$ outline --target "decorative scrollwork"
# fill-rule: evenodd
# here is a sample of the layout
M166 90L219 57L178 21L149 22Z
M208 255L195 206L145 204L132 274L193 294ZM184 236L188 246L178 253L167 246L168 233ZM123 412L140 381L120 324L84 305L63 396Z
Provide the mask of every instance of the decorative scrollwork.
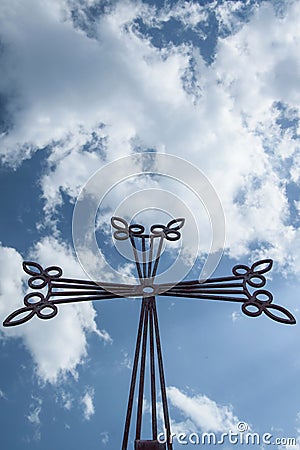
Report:
M264 313L270 318L278 322L288 324L295 324L296 320L291 313L280 305L273 304L273 296L269 291L262 289L266 283L265 273L272 269L273 262L271 259L266 259L255 262L251 267L241 264L234 266L232 270L233 276L218 278L213 278L202 282L198 280L178 283L178 284L162 294L189 298L196 298L210 300L224 300L242 303L242 312L250 317L257 317Z
M113 284L117 293L113 294L109 289L112 283L105 283L99 284L93 281L62 278L63 270L57 266L50 266L44 269L40 264L30 261L25 261L23 264L23 269L30 277L28 280L28 286L35 291L25 294L24 301L24 307L17 310L12 313L4 320L3 325L9 327L25 323L35 316L41 319L50 319L56 316L58 309L56 305L64 303L72 303L81 301L85 301L123 297L129 297L138 293L137 286L129 286L118 284ZM108 290L103 289L103 285L107 286ZM41 292L37 292L37 290L45 290Z
M250 267L243 265L237 265L233 267L232 272L236 277L243 276L243 289L248 298L242 305L242 312L250 317L257 317L264 313L272 319L278 322L288 324L295 324L296 322L294 316L287 310L280 305L272 304L273 300L273 295L268 291L264 289L258 289L251 293L250 293L247 285L253 288L260 288L266 285L266 278L262 275L271 270L274 262L270 259L264 259L256 262Z
M263 287L266 283L266 278L262 274L270 271L273 265L273 261L270 259L260 260L255 262L251 267L244 265L237 265L233 267L232 272L236 277L242 276L245 282L252 287L257 288Z
M6 318L3 324L5 326L12 326L21 324L26 322L32 318L35 315L42 319L49 319L54 317L58 312L56 305L52 304L42 293L38 292L28 293L24 298L25 307L22 308L15 311Z
M296 321L293 315L286 309L280 305L272 304L271 303L272 300L268 301L261 301L256 298L254 300L248 301L242 304L242 312L250 317L257 317L264 313L270 318L278 322L286 324L295 324ZM279 314L276 314L270 310L279 312Z
M135 237L137 238L162 237L169 241L175 241L180 240L181 234L178 230L182 228L185 222L185 218L180 218L171 220L167 225L157 224L151 226L150 230L150 234L145 233L145 227L139 224L133 224L129 225L127 221L120 217L111 217L111 224L116 231L113 232L113 237L117 240L124 240Z
M263 313L275 321L286 324L295 324L296 320L292 314L282 306L273 304L273 295L267 290L262 288L266 283L265 273L271 269L273 263L271 259L266 259L255 262L251 267L244 265L235 265L232 270L233 276L218 278L214 278L204 281L195 280L179 282L176 286L165 284L155 284L148 279L149 286L141 279L141 285L132 285L109 283L98 283L93 281L62 278L62 269L57 266L51 266L44 269L40 264L28 261L23 263L24 270L30 277L27 284L36 292L29 292L24 298L24 306L10 314L2 324L7 327L18 325L26 322L36 315L39 319L51 319L59 312L56 305L64 303L142 296L147 296L147 289L151 289L150 295L156 295L214 300L222 300L242 303L242 312L250 317L258 317ZM154 224L150 231L155 235L162 235L170 240L176 240L178 231L183 225L181 219L171 221L166 227ZM116 233L128 231L128 236L144 234L144 227L137 225L131 225L128 229L124 228L127 222L121 219L122 229L120 225ZM47 292L37 292L35 290L47 288ZM114 218L113 222L116 226L119 218Z
M24 296L24 307L15 311L8 316L3 323L5 327L18 325L26 322L36 315L41 319L50 319L56 316L58 312L57 306L50 301L51 291L51 282L59 279L62 275L62 269L57 266L51 266L43 269L41 265L35 262L29 261L23 261L23 269L27 274L32 276L28 280L28 286L33 289L42 289L48 286L48 291L46 295L41 292L31 292Z
M41 265L35 262L29 261L23 261L23 269L27 274L32 275L28 280L28 284L30 288L35 289L41 289L45 287L49 284L51 280L56 280L62 276L63 272L61 268L57 266L50 266L45 269L43 269Z

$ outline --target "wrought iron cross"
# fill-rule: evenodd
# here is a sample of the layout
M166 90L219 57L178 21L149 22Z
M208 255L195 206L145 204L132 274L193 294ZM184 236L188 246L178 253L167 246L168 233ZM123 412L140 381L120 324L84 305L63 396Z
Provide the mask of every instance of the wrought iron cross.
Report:
M51 319L58 313L58 304L132 297L142 297L141 308L129 394L122 445L122 450L127 449L139 367L139 383L138 387L135 440L135 450L153 450L172 449L170 421L168 409L161 343L156 305L156 296L166 296L228 301L241 303L243 313L251 317L257 317L263 313L275 321L286 324L295 324L296 320L290 312L281 306L273 303L273 295L263 288L266 283L265 273L272 268L273 261L269 259L257 261L250 267L243 265L237 265L233 267L231 276L204 280L182 281L175 285L170 283L156 284L155 279L164 241L178 241L181 236L180 230L184 224L184 218L171 220L166 226L158 224L152 225L148 234L142 225L136 224L129 225L125 220L119 217L112 217L111 224L115 230L113 235L116 240L130 240L139 280L138 284L129 285L63 278L61 267L51 266L45 269L40 264L33 262L23 262L24 271L30 276L28 283L29 287L35 290L24 296L24 306L10 314L3 322L4 327L15 326L26 322L36 315L39 319ZM143 402L147 349L147 340L149 344L151 409L152 440L141 439L143 408ZM163 412L163 418L167 443L159 443L157 432L157 382L159 378ZM35 291L45 289L45 293Z

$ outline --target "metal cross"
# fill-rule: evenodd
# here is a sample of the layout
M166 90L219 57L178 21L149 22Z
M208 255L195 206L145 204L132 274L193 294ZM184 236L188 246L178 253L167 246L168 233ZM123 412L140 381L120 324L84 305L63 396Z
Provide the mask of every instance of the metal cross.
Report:
M160 450L165 449L172 450L172 441L162 354L156 302L156 296L166 296L228 301L241 303L242 312L251 317L257 317L263 313L275 321L286 324L295 324L296 320L290 312L281 306L273 303L273 295L263 288L266 283L265 273L272 268L273 261L269 259L257 261L250 267L243 265L237 265L233 267L231 276L204 280L183 281L176 284L166 283L156 284L155 279L164 241L178 241L181 236L180 230L184 224L184 218L171 220L166 226L158 224L152 225L148 234L142 225L136 224L129 225L122 217L112 217L111 224L115 230L113 235L116 240L130 240L139 280L138 284L132 285L63 278L61 267L51 266L44 269L41 265L35 262L23 262L23 269L30 277L28 281L29 287L36 290L25 295L23 307L11 313L3 322L4 327L15 326L26 322L35 316L41 319L52 319L58 312L57 305L76 302L133 297L142 297L141 307L125 424L123 437L122 450L127 449L139 367L139 384L138 388L135 439L135 450ZM143 410L143 400L148 339L149 343L151 408L152 440L145 440L141 438ZM159 379L163 411L163 418L167 444L158 442L157 427L157 379ZM45 289L45 293L35 291Z

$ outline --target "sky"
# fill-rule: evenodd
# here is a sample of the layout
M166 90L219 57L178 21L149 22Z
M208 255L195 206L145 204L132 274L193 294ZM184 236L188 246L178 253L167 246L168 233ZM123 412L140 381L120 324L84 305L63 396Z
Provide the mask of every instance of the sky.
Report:
M208 276L229 276L235 264L251 265L257 259L272 258L275 264L268 277L268 288L274 294L274 300L299 318L300 230L300 88L300 1L234 0L192 1L2 0L0 6L0 156L1 160L0 279L0 320L23 305L28 277L22 268L22 260L38 261L43 267L59 265L69 278L97 277L104 281L137 277L125 243L115 249L109 217L117 215L142 224L166 223L173 217L186 217L180 243L168 242L161 259L163 274L169 280L198 279L208 260ZM0 410L2 447L13 450L66 448L95 450L121 448L122 437L139 312L140 299L122 299L60 306L58 316L46 322L35 317L21 326L0 329ZM300 450L299 326L276 323L264 315L253 319L244 315L236 303L161 297L157 299L172 429L177 433L234 432L239 423L247 424L248 432L271 433L273 448ZM93 215L96 242L102 254L87 247L80 251L80 239L71 235L76 225L84 237L89 224L84 215L73 215L85 188L89 190ZM149 392L144 393L145 439L149 425ZM295 446L283 441L275 443L275 438L296 438ZM222 449L238 448L232 443L224 442ZM128 448L134 448L132 430ZM267 443L249 447L267 449ZM175 440L174 450L182 448Z

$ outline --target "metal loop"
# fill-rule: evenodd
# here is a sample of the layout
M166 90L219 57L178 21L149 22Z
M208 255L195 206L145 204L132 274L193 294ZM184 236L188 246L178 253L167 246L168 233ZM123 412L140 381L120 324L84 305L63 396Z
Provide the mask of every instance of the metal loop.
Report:
M252 295L252 300L262 305L269 304L273 301L273 296L269 291L262 289L255 291ZM265 295L267 298L267 300L263 300L258 297L260 295Z
M264 309L264 307L260 304L253 301L249 301L244 303L243 303L241 308L243 313L250 317L257 317L261 315ZM256 311L252 311L247 308L252 307L256 308Z
M165 231L166 227L164 225L156 224L154 225L152 225L150 229L151 233L156 236L163 236L165 235Z
M165 236L168 241L176 241L180 239L181 235L182 234L178 231L174 229L170 229L166 228L165 231Z
M117 230L113 232L113 237L117 240L124 240L128 239L129 235L128 223L125 219L118 217L112 217L111 220L111 225Z
M40 289L44 288L47 284L48 283L48 279L46 277L37 275L38 276L34 276L28 279L28 286L32 288L33 289ZM41 281L39 282L35 283L37 282L35 281Z
M45 303L44 305L38 308L37 308L36 312L37 316L41 319L50 319L56 316L58 312L58 309L56 305L54 304L49 303ZM46 310L47 309L53 310L49 313L42 312Z
M289 324L295 324L296 320L294 316L287 310L281 306L279 305L275 305L269 304L265 306L264 313L271 319L280 323ZM279 313L279 315L275 314L274 311Z
M248 266L239 264L240 265L235 265L232 269L232 273L236 276L243 276L248 274L249 272L250 274L250 268ZM239 272L242 270L244 272Z
M120 217L116 217L116 216L111 218L111 224L115 229L120 230L128 230L128 224L126 220Z
M35 262L29 261L25 261L22 263L23 269L28 275L36 276L39 275L43 275L43 269L41 265ZM35 269L37 270L32 270Z
M63 272L61 268L57 266L49 266L44 270L44 274L48 277L52 279L54 278L58 278L62 276ZM53 274L51 274L51 272L56 272Z
M251 268L251 272L257 274L262 274L267 272L270 271L273 265L273 260L271 259L266 259L262 260L259 260L252 264ZM262 266L264 267L260 269L256 269L260 266Z
M45 298L43 294L39 292L31 292L24 297L24 304L29 307L40 305L45 302ZM39 299L38 301L34 301L32 302L28 300L35 297L38 297Z
M132 236L139 236L143 234L145 230L144 226L143 226L139 224L133 224L129 226L129 234Z
M129 235L129 231L127 230L118 230L113 233L113 237L117 240L124 240L128 239Z
M185 219L183 218L177 218L179 219L174 219L170 221L167 225L167 228L170 229L174 230L178 230L183 227L184 223L185 223ZM174 226L172 226L176 224L178 225Z
M245 277L246 281L250 286L255 288L259 288L263 287L266 283L266 280L264 276L257 273L251 274L252 273L248 273ZM255 281L253 280L257 279L260 281Z

